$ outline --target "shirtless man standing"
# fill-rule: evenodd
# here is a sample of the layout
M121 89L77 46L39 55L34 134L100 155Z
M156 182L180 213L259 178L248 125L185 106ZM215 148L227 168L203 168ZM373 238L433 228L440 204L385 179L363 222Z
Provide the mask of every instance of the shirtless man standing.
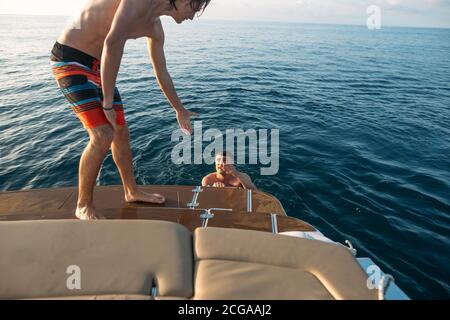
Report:
M62 92L71 104L74 111L89 134L90 140L81 157L79 168L79 183L77 208L75 213L77 218L86 220L103 218L96 211L93 202L93 192L96 180L103 161L110 148L122 180L126 202L136 202L165 203L163 195L146 193L137 187L133 170L128 128L125 120L123 107L120 95L115 85L126 40L146 37L148 41L148 49L158 83L166 97L175 111L180 128L185 131L191 133L190 118L197 115L185 109L175 90L172 80L167 70L164 49L164 32L159 16L170 16L179 24L188 19L192 20L196 14L205 10L211 0L90 0L79 16L77 28L67 27L54 45L51 57L53 73Z

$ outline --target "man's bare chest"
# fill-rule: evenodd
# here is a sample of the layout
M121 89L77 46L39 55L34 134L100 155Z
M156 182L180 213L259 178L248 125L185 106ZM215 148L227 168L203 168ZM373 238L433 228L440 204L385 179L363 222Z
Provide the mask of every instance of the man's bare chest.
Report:
M128 38L131 39L136 39L144 37L155 38L158 34L158 25L159 21L151 18L147 16L144 16L139 19L133 23L128 31Z

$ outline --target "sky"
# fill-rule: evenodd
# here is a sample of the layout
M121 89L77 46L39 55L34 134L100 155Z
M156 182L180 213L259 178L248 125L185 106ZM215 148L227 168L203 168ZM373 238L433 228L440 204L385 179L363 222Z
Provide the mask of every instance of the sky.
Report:
M365 25L368 17L366 10L371 5L380 6L382 26L446 27L450 29L450 0L212 0L210 6L201 18L207 20L227 20L260 21L294 22L307 23L348 24ZM0 0L0 14L12 14L57 15L72 16L82 7L86 0Z

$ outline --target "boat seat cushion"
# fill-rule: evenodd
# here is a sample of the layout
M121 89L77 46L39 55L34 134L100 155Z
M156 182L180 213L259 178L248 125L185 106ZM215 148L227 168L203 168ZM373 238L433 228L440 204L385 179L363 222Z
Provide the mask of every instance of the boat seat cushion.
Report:
M153 278L156 279L159 297L193 297L193 271L192 234L184 227L174 223L159 221L106 221L48 220L39 221L0 222L0 298L7 299L42 298L42 297L95 296L119 295L126 296L150 296ZM72 288L77 285L75 274L79 275L81 289ZM76 265L80 270L68 268Z
M195 287L195 299L343 299L377 299L377 291L367 289L367 275L347 248L341 245L314 240L298 238L256 231L218 228L209 227L196 229L194 236L194 251L196 264L194 277Z

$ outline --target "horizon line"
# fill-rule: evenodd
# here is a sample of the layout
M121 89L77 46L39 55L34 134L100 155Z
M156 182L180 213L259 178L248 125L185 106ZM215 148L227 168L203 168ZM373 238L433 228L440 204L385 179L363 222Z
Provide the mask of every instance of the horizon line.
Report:
M342 23L335 23L313 22L290 21L270 20L251 20L229 19L219 19L203 18L202 21L213 22L230 22L253 23L267 23L290 24L318 25L341 26L345 26L366 27L366 24ZM383 25L380 29L387 28L395 28L428 29L450 29L450 26L425 26L403 25ZM72 17L68 15L56 14L30 14L8 13L0 13L0 16L13 16L48 17L54 17L69 18ZM170 17L161 17L164 19L170 19Z

